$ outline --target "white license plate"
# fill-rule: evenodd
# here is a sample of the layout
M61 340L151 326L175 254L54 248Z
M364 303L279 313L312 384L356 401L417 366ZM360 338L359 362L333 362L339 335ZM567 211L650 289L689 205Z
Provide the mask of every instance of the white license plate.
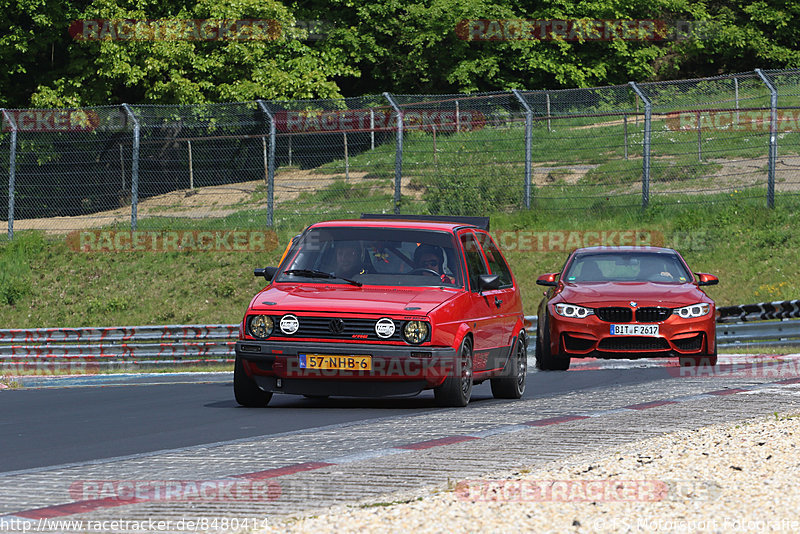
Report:
M617 335L642 336L648 336L655 337L659 336L659 325L656 324L652 325L628 324L612 324L610 327L610 335Z

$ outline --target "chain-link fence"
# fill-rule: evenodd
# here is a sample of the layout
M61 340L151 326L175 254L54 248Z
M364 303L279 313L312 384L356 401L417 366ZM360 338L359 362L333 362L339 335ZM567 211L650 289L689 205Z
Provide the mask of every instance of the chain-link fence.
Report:
M209 227L258 228L278 226L300 217L339 218L369 212L481 215L497 211L641 209L654 204L722 202L740 198L758 198L770 206L800 191L800 71L758 71L710 78L552 91L516 91L462 95L371 95L355 98L295 101L264 101L186 106L123 105L76 109L3 109L0 136L0 219L7 221L9 237L14 230L37 229L55 233L114 225L132 229Z

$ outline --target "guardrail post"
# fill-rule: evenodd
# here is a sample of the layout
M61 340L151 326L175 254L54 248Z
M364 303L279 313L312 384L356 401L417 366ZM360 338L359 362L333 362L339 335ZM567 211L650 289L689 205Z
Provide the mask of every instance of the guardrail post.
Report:
M268 190L267 201L267 227L272 227L274 223L274 184L275 162L276 132L276 127L274 115L272 114L263 100L257 100L259 107L269 119L269 131L270 141L267 159L267 186Z
M641 99L645 107L645 121L644 128L643 151L642 192L642 209L646 209L649 204L650 170L651 115L652 111L651 103L635 83L631 81L629 84L638 97Z
M770 91L770 134L769 145L768 168L767 203L769 208L774 208L774 197L775 175L777 159L777 99L778 97L777 90L761 69L755 69L755 71Z
M138 199L139 165L140 143L140 124L137 118L127 103L123 103L122 106L125 111L132 121L134 126L133 133L132 161L131 184L131 230L135 232L137 228L138 212Z
M526 121L525 126L525 156L524 189L524 202L526 210L531 208L531 188L532 178L531 174L532 158L532 127L533 113L530 107L518 90L512 88L512 92L525 110ZM548 113L548 125L549 123L549 111Z
M17 133L17 128L15 122L7 115L5 110L2 108L2 115L9 123L11 130L9 154L9 173L8 196L8 239L13 240L14 205L15 189L16 157ZM3 122L0 119L0 124Z
M403 129L404 123L402 111L393 98L388 92L383 92L384 96L397 114L397 140L396 149L395 172L394 210L395 214L399 214L399 210L401 199L402 160L403 156Z

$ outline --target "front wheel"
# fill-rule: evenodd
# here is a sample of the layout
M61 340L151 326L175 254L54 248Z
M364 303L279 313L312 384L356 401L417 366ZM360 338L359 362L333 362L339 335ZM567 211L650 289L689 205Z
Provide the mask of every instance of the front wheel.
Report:
M473 377L472 344L471 340L467 336L462 343L456 359L453 371L445 380L442 385L435 388L434 393L435 399L441 406L456 407L465 407L469 402L473 385Z
M714 353L698 356L683 356L679 357L679 365L682 367L713 367L717 365L717 352L715 349Z
M537 338L535 352L537 369L551 371L564 371L569 369L571 361L570 356L562 357L557 355L553 355L551 351L550 344L549 325L546 317L541 329L537 329Z
M267 406L272 396L272 392L266 392L260 389L252 378L247 375L242 360L236 356L234 368L234 393L237 403L246 407L263 407Z
M495 398L510 399L517 399L521 398L525 390L527 371L527 350L525 337L522 333L516 340L514 351L503 371L503 376L490 379L492 393Z

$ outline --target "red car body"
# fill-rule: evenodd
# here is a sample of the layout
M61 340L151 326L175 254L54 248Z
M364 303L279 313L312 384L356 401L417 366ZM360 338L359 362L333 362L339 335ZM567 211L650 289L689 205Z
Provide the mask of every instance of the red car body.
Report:
M540 304L538 314L536 357L538 367L545 370L567 370L572 358L613 358L678 357L682 365L717 364L715 302L699 287L719 283L715 276L702 273L693 274L683 258L675 250L657 247L591 247L578 249L570 254L561 272L541 275L536 284L550 286Z
M237 401L244 406L266 406L274 393L299 394L312 397L410 395L431 388L442 405L466 406L473 384L490 378L495 397L519 398L524 390L527 366L524 318L519 289L507 264L486 229L453 217L445 221L409 218L388 218L321 222L311 226L293 240L278 268L256 270L272 281L252 299L242 321L236 351L234 390ZM414 264L418 250L440 250L442 273ZM355 273L344 277L338 254L348 255L348 246L360 260Z

